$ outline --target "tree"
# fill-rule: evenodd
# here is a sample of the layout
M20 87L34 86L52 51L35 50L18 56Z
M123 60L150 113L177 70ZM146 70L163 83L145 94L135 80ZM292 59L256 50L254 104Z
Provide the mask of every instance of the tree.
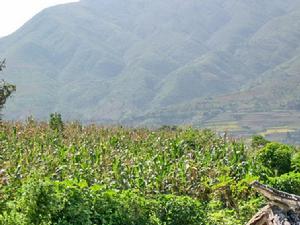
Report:
M56 131L57 132L62 132L64 128L64 125L62 119L61 114L57 113L52 113L51 115L50 113L50 118L49 125L51 129Z
M293 150L290 146L274 142L270 142L272 143L269 143L263 148L258 152L257 158L257 162L262 164L262 165L270 170L275 176L290 172L291 170L291 163Z
M256 149L261 148L267 146L265 145L271 142L267 140L261 135L254 135L253 137L252 135L252 140L251 144L252 148Z
M0 82L0 114L2 110L4 106L4 105L9 97L13 94L12 93L16 91L16 86L12 84L8 83L4 80L2 79ZM6 63L5 59L1 61L0 62L0 73L6 67ZM0 121L1 119L1 113L0 115Z

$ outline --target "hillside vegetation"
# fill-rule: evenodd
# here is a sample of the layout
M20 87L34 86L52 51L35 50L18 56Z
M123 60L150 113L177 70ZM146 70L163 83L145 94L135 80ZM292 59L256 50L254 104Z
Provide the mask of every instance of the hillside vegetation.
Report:
M265 202L248 186L251 181L257 180L290 193L300 194L300 152L295 147L268 141L259 136L254 137L251 146L247 146L238 140L218 136L209 130L184 129L165 127L159 130L131 129L116 127L83 126L78 123L63 124L58 114L52 114L50 124L36 122L30 119L25 123L2 123L0 133L0 146L1 150L0 165L0 224L98 224L113 225L136 224L187 225L198 224L211 225L222 224L243 225Z
M9 68L5 73L9 75L11 81L17 85L19 94L7 105L6 114L8 119L26 119L30 114L40 119L46 119L49 112L56 111L71 119L79 119L84 122L119 123L135 125L180 124L205 124L218 116L228 122L224 114L228 113L234 116L238 112L254 117L257 112L267 112L271 115L277 110L295 110L299 113L299 42L300 32L299 28L300 4L298 0L257 0L253 1L237 0L189 0L185 1L175 0L138 0L83 0L79 2L53 7L42 11L15 33L0 40L0 51L2 56L7 58ZM288 116L282 119L274 116L273 125L263 124L263 129L258 130L255 126L248 129L242 127L241 132L265 132L264 129L279 126ZM234 119L241 126L245 122Z

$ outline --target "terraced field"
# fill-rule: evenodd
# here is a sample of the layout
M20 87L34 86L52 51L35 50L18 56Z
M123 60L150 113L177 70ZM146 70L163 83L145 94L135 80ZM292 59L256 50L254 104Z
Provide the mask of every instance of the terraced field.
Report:
M227 132L232 135L236 137L241 137L247 139L255 134L260 134L271 140L289 143L299 145L300 143L299 135L300 131L300 111L273 111L271 112L259 112L229 113L225 113L219 116L212 119L208 122L203 124L203 128L204 127L210 128L218 132Z

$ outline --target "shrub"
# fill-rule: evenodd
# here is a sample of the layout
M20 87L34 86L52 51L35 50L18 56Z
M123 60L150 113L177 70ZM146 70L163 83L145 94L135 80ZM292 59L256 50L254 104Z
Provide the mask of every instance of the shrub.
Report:
M270 178L270 183L273 187L286 192L291 193L298 195L300 195L300 173L294 172L289 172L291 173L281 175L280 177Z
M167 225L184 225L182 224L196 225L205 224L204 214L202 208L203 207L199 202L188 197L180 197L172 195L163 195L158 198L159 204L159 208L162 209L159 213L162 223L163 221Z
M273 143L269 143L263 148L258 152L257 158L258 162L262 164L265 167L269 169L273 172L273 175L280 175L291 171L291 160L292 152L293 152L292 148L286 145L278 143L272 142Z
M132 191L103 190L100 186L87 187L86 183L64 182L44 182L31 180L23 185L15 199L7 204L7 208L0 217L0 224L20 224L24 225L35 224L62 224L60 225L72 224L81 225L79 224L120 225L180 225L184 224L189 225L198 225L205 224L205 219L203 211L203 206L198 201L188 197L179 197L171 195L160 195L149 197L143 197Z
M267 140L261 135L255 135L252 137L251 146L253 148L259 148L263 147L267 144L271 142Z
M291 161L292 165L292 169L297 172L300 172L300 152L296 153L292 158L292 163Z
M0 220L0 224L14 224L18 225L35 224L85 224L90 224L90 214L89 210L90 206L88 199L85 192L80 190L74 186L48 182L44 182L36 180L31 180L23 185L18 194L16 199L8 203L8 210L4 212Z
M154 202L148 201L144 198L130 191L119 192L110 190L112 191L98 192L94 193L96 196L93 202L93 224L109 224L113 225L132 224L137 224L144 225L149 224L151 209L154 208Z

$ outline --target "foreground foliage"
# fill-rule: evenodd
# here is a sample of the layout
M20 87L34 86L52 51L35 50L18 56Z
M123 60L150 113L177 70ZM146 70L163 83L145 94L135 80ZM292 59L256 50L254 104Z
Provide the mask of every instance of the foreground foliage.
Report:
M299 170L299 152L296 148L277 143L271 143L260 141L259 145L254 144L251 148L246 146L240 141L218 136L209 130L179 129L162 129L154 131L143 129L109 128L94 126L83 126L78 123L63 124L56 114L50 121L50 125L29 120L25 123L2 123L0 134L1 157L0 190L0 224L133 224L244 224L265 202L247 186L250 182L257 179L292 193L298 193L300 181Z
M17 194L17 198L8 204L8 210L1 217L2 222L6 224L18 224L23 225L28 224L101 224L120 225L124 224L149 225L153 224L157 225L162 224L168 225L195 224L205 224L203 207L199 202L188 197L182 197L170 195L158 195L145 198L132 191L104 191L102 187L95 185L88 187L86 183L74 183L69 181L61 182L42 182L34 180L29 180L21 189Z

